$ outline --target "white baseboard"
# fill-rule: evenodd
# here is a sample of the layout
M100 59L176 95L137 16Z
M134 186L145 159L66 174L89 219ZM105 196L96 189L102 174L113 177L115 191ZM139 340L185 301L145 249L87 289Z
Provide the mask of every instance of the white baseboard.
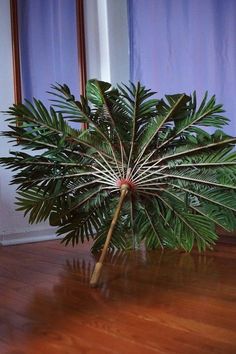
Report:
M63 237L58 237L55 232L53 228L49 229L43 230L38 230L25 232L9 234L2 235L2 241L0 238L0 245L2 246L6 246L20 244L38 242L46 241L51 240L61 239Z

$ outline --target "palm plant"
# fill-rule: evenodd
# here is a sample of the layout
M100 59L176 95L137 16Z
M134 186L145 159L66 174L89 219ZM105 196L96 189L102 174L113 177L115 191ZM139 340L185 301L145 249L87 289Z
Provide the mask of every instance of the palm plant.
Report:
M90 238L94 241L92 250L103 250L92 277L91 285L97 284L102 264L108 247L126 249L139 247L143 243L149 248L182 248L189 252L195 244L200 251L212 246L217 238L214 226L218 225L228 230L234 230L236 226L235 212L236 188L236 154L233 150L236 138L227 135L221 129L229 121L223 115L222 105L216 104L214 96L208 99L207 93L199 106L196 101L196 94L189 96L183 94L169 95L160 100L150 98L154 93L139 84L122 85L115 89L108 83L91 79L87 84L86 96L77 101L66 85L56 85L52 87L52 106L49 110L38 100L12 106L7 113L10 130L3 133L23 149L11 152L11 157L1 158L1 163L16 172L11 183L18 185L18 194L17 201L18 209L29 215L29 223L35 223L49 219L50 224L57 227L57 235L63 235L62 242L76 244ZM70 121L88 125L86 129L76 129L68 123ZM203 129L206 127L216 128L212 134Z

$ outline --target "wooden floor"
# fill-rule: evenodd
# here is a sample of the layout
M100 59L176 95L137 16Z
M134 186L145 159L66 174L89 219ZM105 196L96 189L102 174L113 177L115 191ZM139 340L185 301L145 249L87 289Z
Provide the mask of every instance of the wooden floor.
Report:
M67 248L54 241L42 243L4 247L0 248L0 354L91 354L110 353L125 354L166 353L189 354L216 353L223 354L236 353L236 246L218 245L215 251L202 255L170 251L163 253L155 251L147 253L143 251L137 252L110 254L103 272L101 287L97 289L89 288L88 281L95 261L89 250L88 246L75 248Z

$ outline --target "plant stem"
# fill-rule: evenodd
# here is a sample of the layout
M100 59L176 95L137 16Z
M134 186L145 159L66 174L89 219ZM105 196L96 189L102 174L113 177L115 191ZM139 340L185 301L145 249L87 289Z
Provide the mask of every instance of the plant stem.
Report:
M113 232L114 229L116 224L125 198L128 192L129 188L130 187L126 184L122 184L121 187L121 192L118 204L116 209L109 229L104 246L103 247L99 260L96 264L90 281L90 286L95 288L98 284L99 279L101 272L102 267L107 251Z

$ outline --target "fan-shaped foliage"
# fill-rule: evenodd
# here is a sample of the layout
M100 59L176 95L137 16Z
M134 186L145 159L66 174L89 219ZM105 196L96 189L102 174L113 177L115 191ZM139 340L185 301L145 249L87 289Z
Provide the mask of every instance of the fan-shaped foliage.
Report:
M197 104L195 92L191 97L184 94L169 95L161 100L153 99L151 91L138 84L122 85L115 89L108 83L91 79L87 85L86 97L81 97L78 102L66 85L57 85L52 87L52 107L48 111L43 103L35 99L33 103L28 102L11 107L8 112L9 131L3 133L23 149L11 153L10 157L1 158L1 163L15 172L12 182L18 186L17 206L27 214L31 223L49 219L51 224L58 227L58 234L64 236L62 242L76 244L90 238L94 239L94 250L100 249L104 243L119 199L122 185L126 185L128 190L109 246L124 249L139 246L143 241L148 248L166 247L182 248L189 252L195 243L200 251L212 246L217 238L215 230L216 225L232 231L236 226L236 154L234 150L235 138L227 135L221 130L228 121L223 115L222 105L216 104L214 96L208 99L206 95L200 105ZM88 123L88 129L84 130L72 128L68 122ZM211 134L203 129L207 127L214 127L215 131Z

